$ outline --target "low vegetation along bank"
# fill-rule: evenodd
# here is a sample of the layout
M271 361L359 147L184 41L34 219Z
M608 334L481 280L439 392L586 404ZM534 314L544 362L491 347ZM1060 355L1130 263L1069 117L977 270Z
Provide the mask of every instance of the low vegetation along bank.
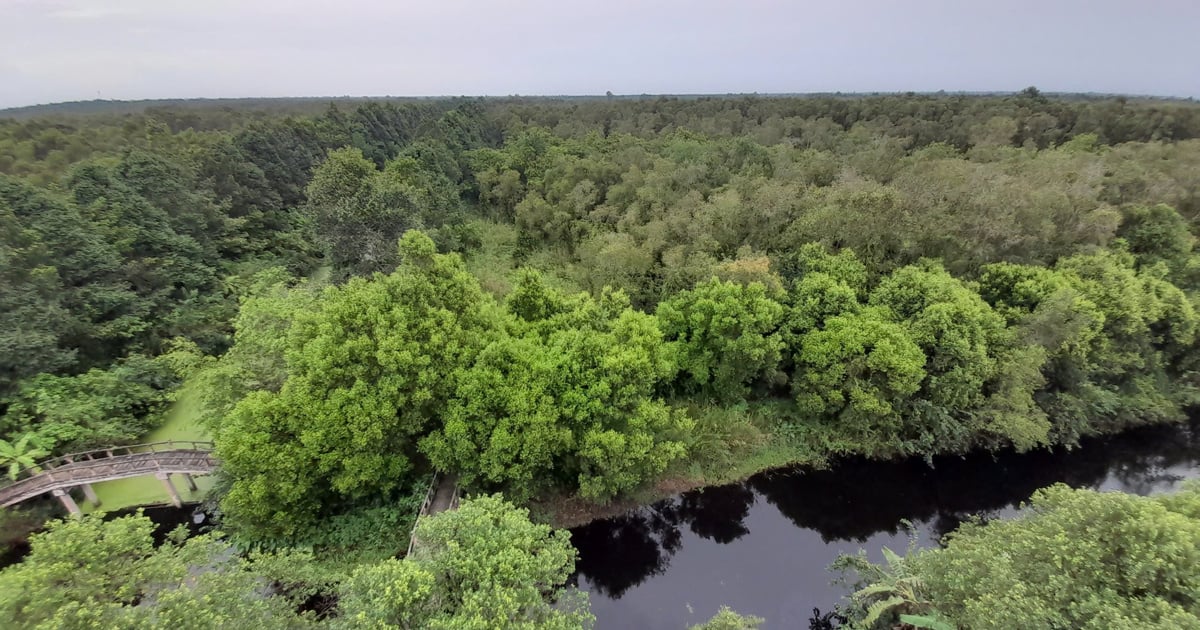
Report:
M213 437L222 466L211 496L223 529L238 547L283 555L305 549L304 578L276 579L287 590L342 594L329 618L353 618L349 583L416 593L403 612L434 628L440 615L481 615L466 594L446 595L440 570L384 562L402 551L423 484L434 469L455 473L472 494L505 496L481 521L509 522L513 503L561 526L651 497L793 463L822 465L842 455L893 458L994 449L1033 450L1148 423L1178 421L1196 400L1198 258L1193 235L1200 210L1200 109L1193 104L1049 99L1032 89L1013 96L585 101L436 101L377 103L282 118L229 108L0 122L1 323L0 422L6 464L21 465L39 455L138 440L157 427L185 381L200 427ZM547 592L516 595L522 613L540 621ZM164 554L190 554L187 542ZM584 613L561 623L587 625Z

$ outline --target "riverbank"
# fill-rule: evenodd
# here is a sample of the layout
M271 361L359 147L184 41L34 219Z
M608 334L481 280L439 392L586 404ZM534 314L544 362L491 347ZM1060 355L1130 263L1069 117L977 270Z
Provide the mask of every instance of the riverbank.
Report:
M868 458L857 452L834 435L815 430L795 431L789 424L781 431L755 423L762 433L761 440L749 444L742 450L719 462L690 458L673 466L656 481L610 503L599 505L575 495L558 495L535 500L530 507L535 516L557 528L576 528L600 520L616 517L679 494L710 487L741 483L756 475L781 470L836 471L839 459L857 458L884 464L906 461L914 458ZM1178 426L1195 426L1200 420L1200 416L1193 416L1190 420L1136 426L1112 433L1089 436L1085 440L1108 440L1145 430ZM933 453L930 458L998 456L1020 456L1010 448L995 450L977 449L967 453ZM1078 446L1056 444L1032 450L1028 454L1069 452Z
M987 520L1013 518L1036 490L1061 483L1071 487L1145 495L1174 491L1186 479L1200 477L1200 418L1190 422L1139 427L1107 436L1086 438L1075 448L1042 449L1018 455L1013 450L979 451L962 456L914 457L885 461L854 457L839 458L823 469L800 467L754 475L745 481L674 494L617 515L572 529L572 542L580 553L577 567L579 587L589 592L597 630L637 627L650 630L683 628L710 618L721 604L768 619L763 628L830 627L811 623L826 620L848 590L832 582L839 575L827 568L839 555L864 551L873 562L882 562L884 546L901 553L910 545L933 547L965 520L981 516Z
M530 509L535 516L557 528L574 528L597 520L620 515L673 495L701 488L742 482L758 473L787 468L827 469L835 456L853 454L836 437L812 428L800 429L795 425L780 421L775 409L769 403L734 414L721 414L717 421L730 421L721 427L726 437L733 435L737 437L724 443L733 445L715 455L711 448L702 448L712 441L707 441L686 459L675 463L656 481L607 504L599 505L575 495L556 495L534 501Z

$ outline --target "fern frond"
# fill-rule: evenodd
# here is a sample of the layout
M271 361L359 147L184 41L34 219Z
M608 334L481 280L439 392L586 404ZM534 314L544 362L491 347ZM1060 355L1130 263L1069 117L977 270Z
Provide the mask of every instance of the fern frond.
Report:
M886 613L896 607L905 603L904 599L898 596L894 596L887 599L881 600L876 602L867 608L866 615L863 620L863 625L868 627L872 625Z
M897 554L887 547L883 547L882 552L890 567L895 568L902 567L904 564L904 560Z
M876 583L868 586L852 594L852 597L856 599L862 599L883 594L894 594L894 589L891 585L882 583Z

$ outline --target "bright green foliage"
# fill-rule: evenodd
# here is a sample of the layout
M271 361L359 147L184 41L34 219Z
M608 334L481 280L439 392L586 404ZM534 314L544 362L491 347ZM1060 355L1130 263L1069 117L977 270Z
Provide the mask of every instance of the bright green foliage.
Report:
M796 283L789 295L791 303L787 313L788 331L793 342L797 336L822 327L829 318L837 315L855 312L861 307L858 292L851 286L824 272L813 272L807 274Z
M888 308L904 325L925 354L926 377L919 392L907 409L907 422L911 437L920 443L913 451L929 452L936 448L965 450L983 436L1015 444L1020 450L1046 443L1050 425L1033 401L1033 393L1041 383L1037 376L1044 354L1021 347L1003 319L973 289L946 273L938 264L929 263L899 269L887 277L870 294L870 304Z
M172 398L171 391L177 384L177 378L164 361L135 355L121 361L107 370L96 368L74 376L57 376L42 374L23 383L19 392L13 399L0 427L29 436L32 442L46 449L58 452L86 450L110 445L136 442L141 436L158 425L162 413Z
M422 448L437 468L460 472L466 483L503 488L512 496L527 497L539 490L562 486L579 491L585 497L604 501L661 473L668 463L684 455L680 438L690 425L687 419L652 396L656 388L676 373L671 354L653 317L631 310L621 294L607 294L597 301L583 295L565 297L545 287L535 274L525 274L507 304L519 315L509 324L518 334L493 341L463 375L444 416L444 425L422 442Z
M865 265L860 261L852 250L844 249L834 254L830 254L825 247L817 243L807 243L781 257L781 270L786 277L802 278L814 274L822 274L850 288L860 297L865 297L868 283L868 271Z
M657 310L657 318L667 340L673 341L678 354L679 369L688 375L690 385L723 402L732 402L744 398L753 384L760 380L772 380L776 377L783 347L780 329L784 312L783 306L769 295L765 285L756 282L746 285L721 281L715 278L689 291L683 291L660 303Z
M47 531L30 536L31 554L22 562L0 572L0 616L12 630L66 628L194 629L215 628L301 628L313 625L311 619L294 614L295 602L263 592L264 579L253 564L238 557L234 550L210 535L195 537L183 543L168 542L156 549L152 536L154 524L144 516L125 517L107 521L91 516L76 520L50 522Z
M920 630L956 630L956 626L943 618L936 614L917 615L907 614L900 614L899 621Z
M992 628L1200 628L1200 520L1195 506L1200 503L1200 489L1193 484L1173 496L1148 498L1116 493L1100 493L1057 486L1037 492L1027 513L1015 520L965 525L950 536L944 549L923 552L908 561L922 580L937 611L960 627L981 630Z
M751 615L742 615L723 605L717 614L707 622L691 626L689 630L756 630L766 619Z
M904 326L890 321L890 313L870 307L859 312L831 317L824 329L810 331L801 338L800 348L795 357L796 369L792 383L798 406L806 413L834 418L837 426L861 442L867 451L888 451L903 443L904 423L902 411L905 401L920 389L925 373L925 356Z
M238 314L233 323L233 346L218 358L203 357L193 344L179 343L165 357L179 364L178 371L188 374L188 385L196 391L201 404L200 421L215 431L239 401L252 391L279 392L287 376L286 354L290 329L297 314L315 309L322 282L295 281L282 268L272 268L254 275L243 292Z
M891 620L899 616L921 615L933 618L932 604L928 599L927 590L921 576L914 571L909 558L900 556L885 546L882 551L886 561L886 565L876 565L867 560L864 552L860 551L858 555L841 555L830 567L845 574L852 571L856 573L858 582L866 585L852 593L845 611L853 622L851 627L867 630L873 628L892 628Z
M49 453L48 452L30 443L30 436L26 434L12 442L0 439L0 468L4 469L9 479L16 480L21 470L33 468L38 461Z
M328 289L314 309L297 313L288 335L287 380L279 392L258 391L239 403L217 432L217 452L233 484L221 505L236 525L287 535L317 516L321 507L342 499L377 497L407 485L417 440L444 415L455 388L457 371L470 365L491 336L494 323L488 301L457 255L436 255L431 239L414 230L401 240L402 265L391 275L352 280L342 287Z
M422 520L415 531L419 542L413 556L400 560L389 560L357 570L340 589L341 626L354 629L425 628L432 630L574 629L591 627L593 618L587 610L586 594L563 589L574 568L576 552L569 542L569 533L530 522L527 510L516 508L495 495L464 500L458 509Z

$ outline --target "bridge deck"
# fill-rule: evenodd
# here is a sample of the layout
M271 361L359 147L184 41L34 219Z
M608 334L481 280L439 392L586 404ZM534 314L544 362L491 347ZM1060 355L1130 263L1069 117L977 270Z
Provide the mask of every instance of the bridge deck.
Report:
M459 494L458 480L457 475L437 473L433 478L428 492L417 517L418 522L425 517L458 508ZM410 536L410 542L406 556L412 556L415 550L419 548L420 543L416 534L416 525L415 523Z
M22 472L23 476L0 488L0 506L6 507L55 490L67 489L82 485L158 473L203 474L212 472L217 464L210 451L211 445L204 443L184 443L198 448L172 448L175 442L110 449L60 457Z
M430 501L427 509L421 515L432 515L452 509L457 506L458 494L457 477L453 475L442 475L440 477L431 501Z

